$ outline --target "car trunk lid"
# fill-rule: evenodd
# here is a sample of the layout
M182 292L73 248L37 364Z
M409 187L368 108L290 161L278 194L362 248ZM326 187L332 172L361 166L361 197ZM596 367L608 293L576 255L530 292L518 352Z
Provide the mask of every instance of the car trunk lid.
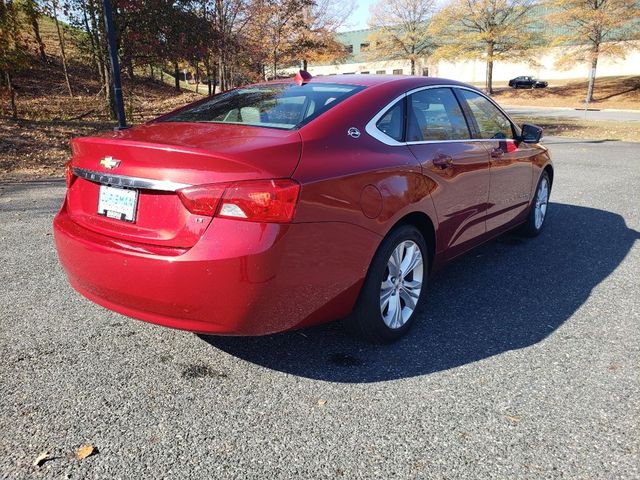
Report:
M186 248L194 245L207 228L212 218L189 213L175 191L187 186L261 179L289 177L296 168L301 152L301 141L297 131L292 131L237 125L204 124L157 122L99 137L78 138L72 141L72 166L75 176L67 194L67 210L75 222L93 231L131 242ZM129 218L115 210L109 210L111 204L104 199L114 197L117 202L132 202L133 217Z

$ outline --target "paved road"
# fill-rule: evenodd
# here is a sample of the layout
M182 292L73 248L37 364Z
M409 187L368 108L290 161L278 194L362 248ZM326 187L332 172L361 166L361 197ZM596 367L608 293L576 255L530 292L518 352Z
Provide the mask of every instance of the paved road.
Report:
M509 106L504 106L505 110L511 115L526 116L539 116L557 118L572 118L593 121L617 121L640 122L640 110L636 111L622 110L612 110L590 111L578 110L570 108L554 107ZM631 124L630 128L640 128L640 125Z
M431 284L428 309L408 338L392 346L372 347L348 337L337 324L310 330L261 338L205 338L134 321L91 304L69 288L56 261L49 225L64 192L60 182L0 185L0 367L0 478L258 478L464 478L625 479L640 478L640 219L640 151L636 144L549 140L556 159L556 177L548 226L543 235L531 241L508 235L475 251L440 273ZM100 452L80 462L72 457L75 448L91 442ZM38 469L30 465L42 450L56 457Z

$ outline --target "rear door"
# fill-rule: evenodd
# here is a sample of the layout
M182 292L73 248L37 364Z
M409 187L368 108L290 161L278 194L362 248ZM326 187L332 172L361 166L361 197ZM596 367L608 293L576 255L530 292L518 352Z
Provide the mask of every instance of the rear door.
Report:
M516 128L502 111L490 100L478 92L466 89L456 88L457 93L471 121L474 137L481 140L490 157L491 178L489 200L489 208L487 212L487 232L522 218L525 214L530 201L532 178L533 173L532 162L537 151L525 144L515 141Z
M439 244L448 250L448 256L454 256L474 246L486 231L485 218L488 206L489 188L489 156L481 141L473 139L471 130L465 119L461 107L452 90L448 87L424 88L407 96L407 144L422 166L423 172L438 184L432 195L439 222L438 236Z

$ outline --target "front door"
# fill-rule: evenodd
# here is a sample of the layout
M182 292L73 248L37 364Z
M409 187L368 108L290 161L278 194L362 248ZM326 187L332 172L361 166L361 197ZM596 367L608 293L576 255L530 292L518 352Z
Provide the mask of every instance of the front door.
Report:
M476 138L481 139L490 157L491 182L486 224L488 232L512 222L516 222L524 218L531 200L531 189L533 173L532 160L537 151L526 144L521 144L515 140L515 129L511 122L492 102L482 95L473 91L464 89L457 89L460 98L468 107Z

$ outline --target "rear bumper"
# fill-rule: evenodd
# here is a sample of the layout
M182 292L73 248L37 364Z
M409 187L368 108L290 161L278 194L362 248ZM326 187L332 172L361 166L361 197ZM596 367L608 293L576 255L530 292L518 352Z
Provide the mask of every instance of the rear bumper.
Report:
M323 322L346 315L351 311L373 254L380 240L376 234L357 226L341 223L317 223L282 225L245 222L215 218L195 246L186 251L168 251L164 253L137 247L88 230L72 221L64 206L54 220L54 235L59 258L73 287L87 298L107 308L132 317L170 327L204 333L236 335L261 335Z

